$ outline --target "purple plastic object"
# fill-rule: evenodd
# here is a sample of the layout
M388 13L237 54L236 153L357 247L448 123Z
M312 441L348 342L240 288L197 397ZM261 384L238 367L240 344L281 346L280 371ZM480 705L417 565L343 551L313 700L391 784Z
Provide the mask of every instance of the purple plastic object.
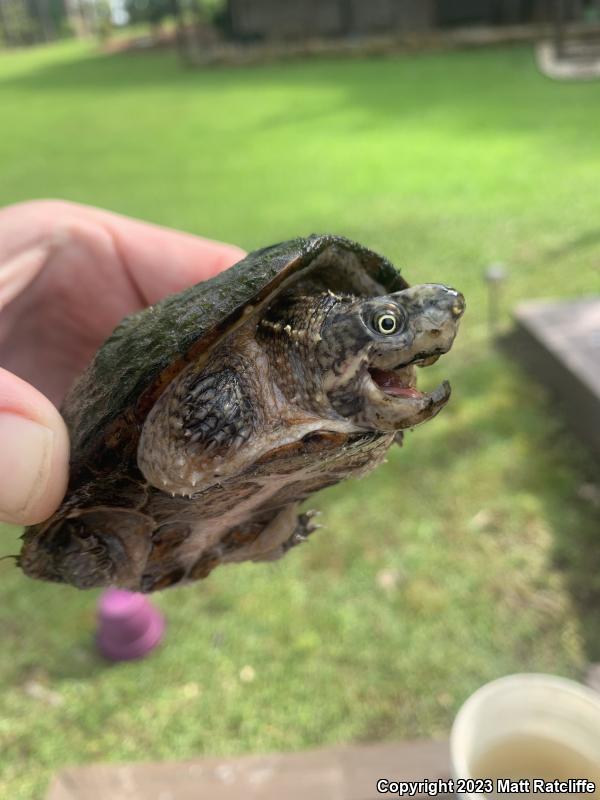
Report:
M109 589L102 594L98 604L98 627L96 640L98 648L104 657L113 661L120 661L141 658L154 649L161 641L165 625L163 616L143 594L116 589Z

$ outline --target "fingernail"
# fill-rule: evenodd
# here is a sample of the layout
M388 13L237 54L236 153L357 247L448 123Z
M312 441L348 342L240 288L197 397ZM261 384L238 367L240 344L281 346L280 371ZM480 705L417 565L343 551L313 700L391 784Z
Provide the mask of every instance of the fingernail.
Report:
M40 497L45 493L50 474L54 434L50 429L34 421L10 412L0 412L0 519L21 524L36 505Z

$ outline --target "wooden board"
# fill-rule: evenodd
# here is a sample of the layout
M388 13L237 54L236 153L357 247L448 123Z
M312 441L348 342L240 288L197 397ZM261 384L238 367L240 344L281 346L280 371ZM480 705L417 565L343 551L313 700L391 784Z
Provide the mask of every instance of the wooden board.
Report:
M418 741L410 742L332 747L304 752L225 758L208 757L186 762L143 764L105 764L68 768L58 773L51 786L46 800L201 800L277 800L372 800L385 796L377 791L376 784L379 779L414 781L447 778L451 774L448 742Z
M563 301L532 301L518 306L515 313L516 330L503 341L510 354L523 363L529 373L546 385L552 392L571 427L587 445L600 455L600 296Z

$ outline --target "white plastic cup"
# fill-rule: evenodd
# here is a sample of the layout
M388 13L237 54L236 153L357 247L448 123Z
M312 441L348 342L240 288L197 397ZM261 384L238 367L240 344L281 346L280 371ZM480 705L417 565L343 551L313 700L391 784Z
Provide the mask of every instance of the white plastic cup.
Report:
M600 693L571 680L556 676L532 673L510 675L493 681L483 686L467 699L459 711L453 725L450 738L451 760L455 779L484 778L474 773L476 765L500 743L514 739L522 742L525 737L552 740L592 763L600 776ZM469 800L483 800L488 793L459 792L460 796ZM582 794L581 799L600 797L600 786L596 785L596 794ZM586 777L573 774L573 778Z

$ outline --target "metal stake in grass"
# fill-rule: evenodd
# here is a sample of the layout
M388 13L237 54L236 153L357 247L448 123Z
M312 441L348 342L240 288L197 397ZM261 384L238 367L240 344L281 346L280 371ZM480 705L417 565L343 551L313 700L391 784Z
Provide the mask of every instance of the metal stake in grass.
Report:
M507 276L507 271L503 264L498 263L490 265L485 271L484 278L488 285L488 318L489 334L491 338L495 337L498 331L499 326L501 286Z

